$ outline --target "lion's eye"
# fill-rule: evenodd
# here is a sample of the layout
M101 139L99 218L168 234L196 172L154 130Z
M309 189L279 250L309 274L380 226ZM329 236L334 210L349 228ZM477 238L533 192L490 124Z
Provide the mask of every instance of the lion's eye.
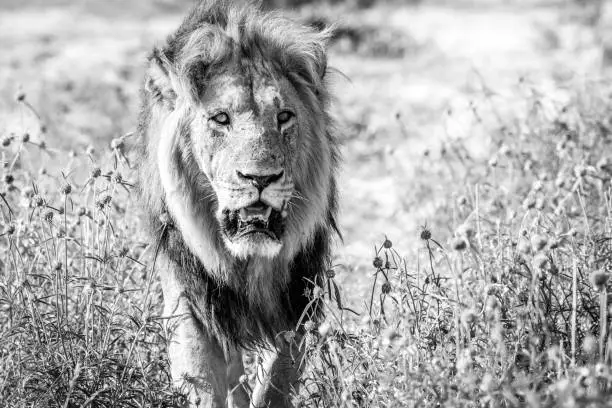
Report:
M230 124L230 119L228 114L224 112L221 112L210 118L212 120L217 123L217 124L226 126Z
M279 113L278 112L277 118L278 124L281 125L285 124L291 120L294 116L295 115L291 112L286 110Z

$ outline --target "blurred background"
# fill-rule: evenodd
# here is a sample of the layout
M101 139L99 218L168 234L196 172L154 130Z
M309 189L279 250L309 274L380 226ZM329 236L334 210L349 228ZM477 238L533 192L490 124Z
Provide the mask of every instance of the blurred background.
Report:
M265 8L283 8L291 15L317 27L333 23L338 27L330 49L330 65L338 70L333 84L337 100L334 106L343 145L344 165L341 177L343 244L339 245L337 260L349 273L339 275L340 280L349 280L354 272L370 270L374 244L388 236L400 248L408 248L417 241L421 226L428 225L443 229L435 236L446 236L452 229L452 222L438 214L438 207L453 197L452 170L446 167L445 156L458 139L472 157L485 156L491 147L482 127L474 126L485 119L477 113L486 110L500 116L526 102L524 89L548 95L552 101L564 101L564 87L605 78L612 48L611 6L602 1L486 0L406 0L402 1L350 0L343 1L265 0ZM147 51L175 29L193 2L188 0L0 0L0 133L22 132L26 122L14 99L20 89L37 108L48 128L44 136L50 146L80 154L89 146L104 150L112 139L135 129L139 103L139 93ZM359 282L351 281L356 299L360 293Z

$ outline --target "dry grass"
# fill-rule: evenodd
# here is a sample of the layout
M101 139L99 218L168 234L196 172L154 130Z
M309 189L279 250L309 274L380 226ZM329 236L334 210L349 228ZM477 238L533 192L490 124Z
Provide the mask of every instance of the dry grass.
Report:
M479 137L486 130L494 147L488 160L472 159L458 139L443 146L444 164L429 156L421 171L444 181L456 199L442 204L438 217L420 231L421 245L404 258L387 238L373 253L370 297L359 316L342 304L332 268L323 291L316 292L314 301L325 303L329 319L318 328L311 325L306 341L310 357L302 391L295 399L303 406L589 406L605 406L611 394L610 351L607 287L612 267L611 131L606 94L596 85L570 93L571 98L559 106L525 86L525 102L516 116L496 117L484 97L482 105L474 105ZM139 239L139 224L131 190L129 162L124 149L127 136L114 139L106 159L92 151L72 153L54 152L42 126L39 134L14 134L3 138L2 251L0 349L0 396L6 406L172 406L180 401L179 393L170 391L164 341L159 318L160 291L152 269L152 249ZM58 175L25 171L24 160L39 163L45 155L68 163ZM24 94L16 96L27 121L37 120ZM445 225L457 226L453 235L436 236Z

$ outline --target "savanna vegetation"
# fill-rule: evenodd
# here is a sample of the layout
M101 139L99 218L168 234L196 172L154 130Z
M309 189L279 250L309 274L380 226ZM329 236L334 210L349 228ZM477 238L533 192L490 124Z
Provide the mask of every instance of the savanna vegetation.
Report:
M338 242L337 256L324 274L324 287L304 295L323 305L328 318L319 325L304 316L308 360L296 405L303 407L596 407L612 405L612 342L610 326L612 255L612 91L603 57L578 76L576 62L590 52L603 54L599 22L588 17L593 5L532 6L555 24L539 31L534 65L518 65L499 36L495 55L508 70L498 76L465 70L437 35L418 35L419 19L451 15L500 17L508 5L495 4L492 11L423 3L407 6L373 4L367 11L340 5L313 11L306 6L299 15L315 25L335 18L337 7L348 13L332 48L331 62L355 81L352 89L338 74L336 114L344 144L342 242ZM163 30L139 26L132 14L118 21L92 14L85 2L67 9L61 2L44 18L56 22L79 12L88 27L79 26L86 40L112 38L106 46L121 50L107 58L87 56L70 30L41 25L29 29L18 22L43 18L27 7L11 5L4 10L20 29L5 36L7 61L0 69L0 79L9 84L0 91L2 179L0 235L0 407L173 407L184 402L180 392L170 387L159 282L154 271L156 249L143 239L133 184L131 142L138 102L137 93L150 31L163 36ZM151 22L172 27L180 14L165 16L169 9L153 3L146 6L155 17ZM415 31L384 22L394 10L414 17ZM400 94L408 81L426 83L424 96L406 100ZM568 45L563 31L569 26L586 36L580 45ZM252 385L254 358L248 357L244 387ZM386 99L368 86L368 81L391 96ZM77 69L100 65L100 73ZM469 54L475 61L488 47ZM126 32L141 40L128 42Z

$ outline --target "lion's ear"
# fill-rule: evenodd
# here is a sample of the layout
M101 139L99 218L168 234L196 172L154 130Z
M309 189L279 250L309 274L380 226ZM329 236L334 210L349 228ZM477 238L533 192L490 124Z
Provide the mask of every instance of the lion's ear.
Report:
M164 55L162 51L155 49L149 59L149 66L146 77L145 84L145 89L156 101L168 103L173 106L177 97L177 93L173 86L172 75L173 77L173 68L171 64Z
M314 53L315 61L315 65L320 78L320 79L324 79L328 71L328 47L330 42L334 35L335 26L331 25L322 29L319 34L319 40Z
M319 55L316 62L316 68L319 75L320 79L324 79L327 73L327 67L328 69L327 60L327 55L326 50L323 50Z

